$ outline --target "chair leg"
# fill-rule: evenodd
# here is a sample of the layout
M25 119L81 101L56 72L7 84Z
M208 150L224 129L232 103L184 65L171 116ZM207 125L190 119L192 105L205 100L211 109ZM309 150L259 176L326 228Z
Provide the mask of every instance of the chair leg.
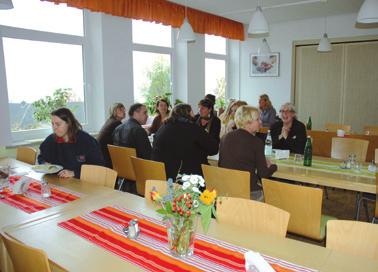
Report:
M363 203L365 210L367 220L369 223L369 218L368 209L367 200L363 199Z
M376 217L373 217L372 222L374 225L377 221L378 224L378 221Z
M356 211L355 220L358 221L359 219L360 211L361 193L359 192L357 192L356 197Z
M324 187L325 198L328 200L329 199L327 187Z
M117 190L121 191L122 185L123 187L124 179L125 178L118 178L117 183L117 188L118 186Z

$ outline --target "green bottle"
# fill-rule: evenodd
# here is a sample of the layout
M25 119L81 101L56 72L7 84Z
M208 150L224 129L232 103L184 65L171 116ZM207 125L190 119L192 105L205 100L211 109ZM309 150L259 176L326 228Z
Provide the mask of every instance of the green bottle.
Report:
M312 124L311 117L310 115L306 126L307 130L311 130L312 128Z
M309 136L307 136L307 139L304 150L304 166L311 166L312 164L312 146L311 137Z

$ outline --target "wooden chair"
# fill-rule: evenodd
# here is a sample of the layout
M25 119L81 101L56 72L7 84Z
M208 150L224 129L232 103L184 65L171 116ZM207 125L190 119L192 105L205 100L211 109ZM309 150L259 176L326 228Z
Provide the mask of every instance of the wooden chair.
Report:
M345 131L345 134L350 134L351 130L351 125L347 125L331 123L326 123L325 125L325 129L330 132L335 132L339 129L341 129Z
M144 196L145 192L145 186L146 180L167 180L166 176L165 167L164 163L133 157L131 157L131 161L133 166L136 177L136 185L137 193L140 195Z
M364 126L364 134L367 135L378 135L378 126Z
M263 233L280 237L285 237L287 230L290 214L283 210L267 204L257 201L239 198L225 197L218 197L217 202L217 221L222 224L228 224L247 229L251 231Z
M33 147L21 146L23 147L18 147L16 151L16 159L19 161L21 161L28 164L34 165L36 161L37 152Z
M242 171L218 167L202 164L202 169L207 188L213 189L213 188L217 191L217 195L219 196L236 197L241 198L250 199L250 194L251 190L250 185L250 173L246 171Z
M317 240L323 240L325 236L325 230L326 222L330 219L335 219L335 218L321 214L323 193L320 188L316 188L290 184L281 182L278 182L266 179L262 179L265 202L269 204L284 210L290 213L290 218L288 227L288 231L297 234Z
M148 203L152 202L152 200L150 198L150 193L154 187L156 191L162 196L166 194L167 190L167 181L165 180L146 180L145 187L145 198ZM175 189L181 186L180 184L176 183L174 183L174 189Z
M377 165L378 161L378 148L376 149L375 150L375 159L374 160Z
M15 272L22 272L26 271L31 272L51 272L50 268L48 258L45 252L42 250L31 247L21 243L15 240L3 233L1 233L1 237L4 243L8 253L12 261L13 267Z
M366 159L367 151L369 143L369 141L360 139L348 138L333 137L332 139L331 152L331 158L333 158L343 160L347 159L349 155L354 154L356 155L356 160L360 162L364 162Z
M119 146L111 145L108 144L108 149L110 157L112 162L113 170L117 171L118 175L118 177L122 179L121 183L117 186L120 190L125 179L128 180L125 182L130 182L130 180L133 184L136 180L134 169L130 158L133 157L131 156L136 157L136 149L134 148L123 147Z
M327 229L326 248L327 248L344 253L351 255L374 259L378 259L378 225L364 222L344 220L331 220L327 222Z
M104 166L92 165L82 165L81 167L81 171L80 180L99 185L107 187L114 189L115 184L117 177L117 172L109 168L103 167Z
M362 203L365 209L365 212L367 220L368 222L369 220L368 205L368 201L373 202L375 202L375 214L372 220L372 223L378 222L378 203L377 199L378 191L378 173L376 173L376 194L368 193L362 193L362 196L357 198L358 200L356 214L356 220L359 220L360 214L361 205Z

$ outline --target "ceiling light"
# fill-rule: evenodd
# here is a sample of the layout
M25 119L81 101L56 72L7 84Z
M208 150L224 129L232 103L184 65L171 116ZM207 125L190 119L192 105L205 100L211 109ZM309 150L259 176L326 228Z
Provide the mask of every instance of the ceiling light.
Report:
M328 37L327 33L324 33L323 36L320 41L317 49L318 52L328 52L332 51L332 46L328 38Z
M269 33L269 28L268 23L264 15L260 6L257 6L256 10L252 15L252 17L249 24L248 31L249 34L265 34Z
M190 24L187 17L187 0L185 3L185 18L183 23L180 28L178 33L177 38L179 42L194 42L196 39L194 32L191 25Z
M4 10L7 9L13 9L14 7L12 1L13 0L0 0L0 9Z
M363 24L372 23L377 23L378 21L378 0L365 0L360 9L358 14L357 21L359 23L365 23Z

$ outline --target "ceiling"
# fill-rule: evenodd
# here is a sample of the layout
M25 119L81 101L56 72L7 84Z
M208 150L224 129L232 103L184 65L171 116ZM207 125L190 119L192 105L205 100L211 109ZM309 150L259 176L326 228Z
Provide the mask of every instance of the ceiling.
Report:
M172 2L188 6L193 8L224 17L246 24L248 24L252 14L256 7L258 1L263 8L264 13L269 23L274 23L286 21L306 19L309 18L329 16L343 14L357 13L364 0L186 0L168 0ZM288 6L282 7L277 7L269 8L269 7L288 4ZM289 5L294 3L298 5Z

